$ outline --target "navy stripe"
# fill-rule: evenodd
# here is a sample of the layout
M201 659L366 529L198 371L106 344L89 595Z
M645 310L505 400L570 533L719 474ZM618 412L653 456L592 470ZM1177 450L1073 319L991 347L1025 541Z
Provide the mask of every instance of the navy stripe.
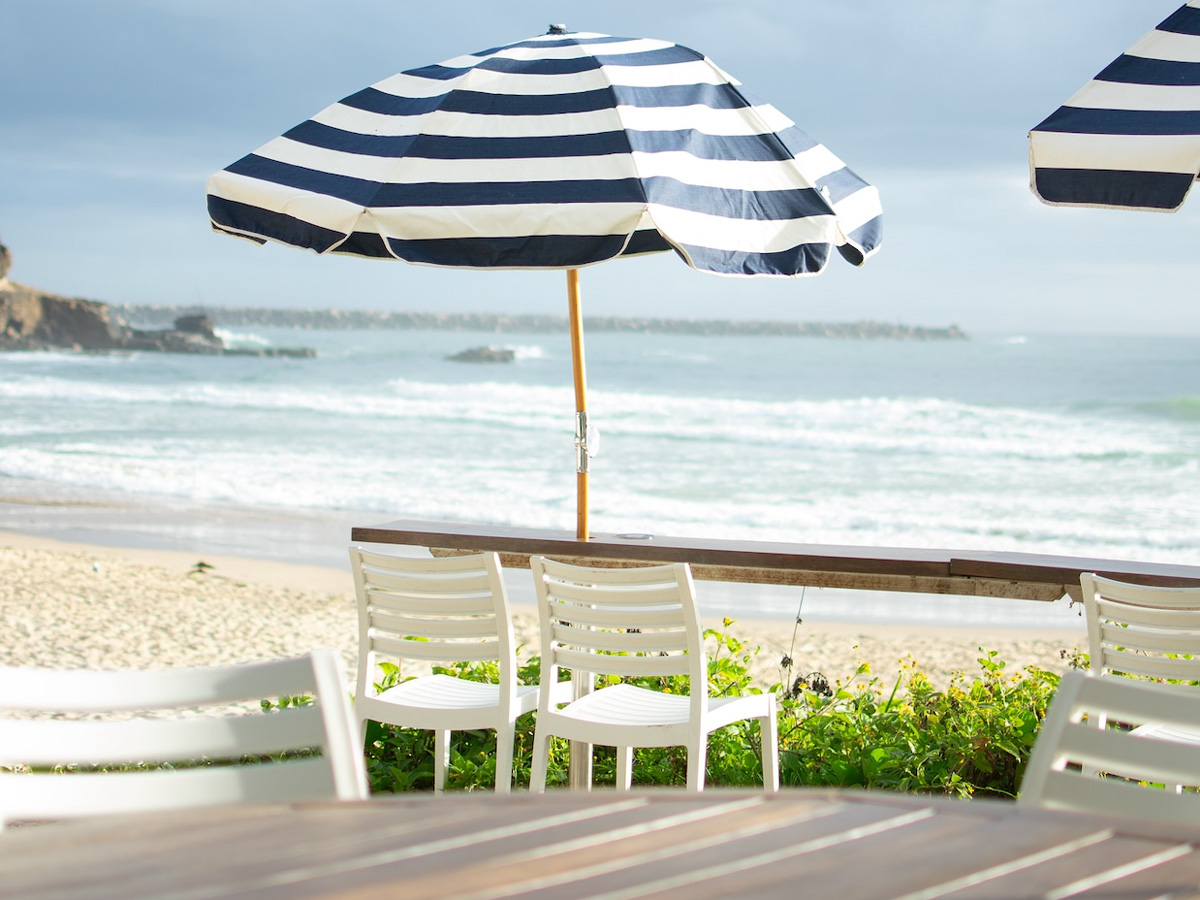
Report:
M310 120L290 130L285 136L308 145L346 152L390 158L404 157L447 160L476 159L539 159L602 156L627 153L631 150L650 152L685 152L702 159L733 161L775 161L791 159L789 151L775 135L708 135L692 130L662 131L615 131L590 134L487 138L431 135L374 136L340 130Z
M209 195L207 201L209 214L212 221L224 229L256 235L320 253L326 252L344 237L341 233L320 227L294 217L262 209L258 207Z
M860 190L870 185L848 168L844 167L819 179L816 184L816 189L827 191L830 203L835 205Z
M674 248L657 230L651 229L634 231L622 255L633 255L660 252L673 250Z
M819 145L820 144L798 128L793 126L780 130L777 134L781 142L792 156L797 156Z
M348 238L335 248L333 252L338 254L374 258L394 259L380 234L373 232L353 232Z
M503 238L490 237L430 240L404 240L389 238L388 243L396 255L410 262L452 267L482 268L558 268L581 266L610 259L620 254L626 239L624 235L578 236L569 235Z
M1200 111L1169 111L1094 109L1063 106L1034 128L1033 131L1090 134L1154 135L1185 135L1200 134Z
M1200 36L1200 9L1183 6L1164 20L1156 29L1159 30L1174 33Z
M312 146L339 151L387 158L460 159L499 159L554 158L624 154L630 150L624 131L615 131L581 135L482 138L423 134L392 136L366 135L334 128L310 120L286 132L285 137Z
M574 75L578 73L597 70L601 66L591 55L582 57L561 59L512 59L501 57L494 57L481 61L474 68L508 74L547 76Z
M772 135L707 135L691 130L640 132L631 131L627 132L631 148L636 151L651 152L685 152L702 159L732 161L777 161L791 159L790 155L780 141Z
M438 64L432 64L427 66L406 71L401 74L438 81L447 81L455 79L471 69L470 67L462 68L451 68Z
M859 266L863 265L866 255L881 245L882 239L882 216L877 216L846 235L853 244L838 245L838 250L842 257L854 265Z
M1181 62L1126 55L1122 54L1095 77L1096 81L1149 85L1190 86L1200 85L1200 63L1190 62Z
M419 116L435 110L485 115L508 116L551 115L588 112L611 108L617 104L641 108L669 108L697 105L717 109L741 109L754 105L730 84L712 85L703 84L660 87L617 86L581 92L528 95L509 95L457 90L430 97L411 98L398 96L370 87L344 98L341 105L377 114L396 116Z
M437 109L452 112L501 116L551 115L594 111L613 107L613 95L607 88L575 93L532 95L507 95L458 90L431 97L413 98L401 97L372 88L368 88L340 101L343 105L373 113L395 116L419 116Z
M389 184L318 171L271 160L252 154L227 167L226 171L244 176L332 197L366 207L380 208L413 206L428 207L467 205L607 203L641 203L645 200L640 181L635 178L622 179L546 181Z
M697 269L719 274L738 275L784 275L811 274L819 272L826 266L830 252L830 245L826 243L803 244L788 250L769 253L754 253L739 251L726 251L688 245L682 245Z
M642 108L673 107L700 105L715 109L742 109L752 105L733 85L723 83L718 85L700 84L645 87L615 85L610 89L618 104Z
M1036 168L1034 175L1038 196L1051 203L1068 203L1163 209L1175 209L1181 205L1194 179L1194 174L1163 173L1086 169Z
M666 65L693 62L705 57L695 51L679 45L671 46L636 52L610 53L597 52L592 56L603 65L624 66L643 66Z
M675 208L735 219L774 221L783 221L814 216L833 215L830 206L815 189L800 189L769 191L751 191L738 189L694 186L668 177L652 177L644 179L647 200Z

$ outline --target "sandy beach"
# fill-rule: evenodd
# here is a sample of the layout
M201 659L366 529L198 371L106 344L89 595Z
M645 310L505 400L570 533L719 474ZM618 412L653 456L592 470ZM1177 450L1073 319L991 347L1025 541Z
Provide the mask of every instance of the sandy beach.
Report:
M339 569L229 556L66 543L39 536L0 531L0 665L76 668L166 667L237 662L301 653L320 645L340 650L350 671L356 662L356 614L351 575ZM941 686L958 671L977 675L980 649L994 650L1012 671L1033 664L1060 671L1064 654L1087 643L1083 629L1013 629L879 625L874 623L746 620L735 621L729 632L759 651L751 668L757 682L767 688L787 677L779 665L785 654L795 660L793 675L820 671L830 682L847 681L864 661L887 688L905 662L913 662ZM534 609L514 606L515 627L524 656L536 653L537 625Z

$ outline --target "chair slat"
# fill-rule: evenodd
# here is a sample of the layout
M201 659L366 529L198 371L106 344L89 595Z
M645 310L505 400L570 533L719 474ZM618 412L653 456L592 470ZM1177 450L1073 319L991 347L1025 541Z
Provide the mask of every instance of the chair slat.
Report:
M75 712L112 712L178 708L232 703L285 694L311 694L316 687L310 662L306 656L295 659L224 666L145 670L65 670L0 667L0 709Z
M1200 631L1200 610L1169 608L1154 608L1100 599L1096 602L1100 619L1118 622L1128 622L1135 626L1197 632Z
M389 609L404 614L437 616L442 615L495 615L494 602L491 597L447 595L443 596L421 596L403 595L367 588L368 605L384 609Z
M1152 657L1137 653L1118 651L1108 651L1105 656L1106 668L1111 671L1154 678L1190 680L1200 680L1200 658L1191 660L1158 656Z
M374 651L406 659L429 661L458 662L488 661L498 659L499 653L498 644L494 641L437 641L397 640L382 636L376 636L371 639Z
M689 675L690 671L687 657L682 655L658 656L616 656L584 652L563 648L556 652L557 661L562 666L575 670L623 676L652 676Z
M568 646L613 652L681 652L688 649L687 635L684 631L640 633L630 633L618 631L599 631L574 627L570 625L555 623L553 627L554 639Z
M443 594L487 594L489 590L488 574L483 571L453 574L442 577L404 573L393 570L363 566L362 572L365 582L370 586L407 594L439 596Z
M552 581L547 584L549 596L559 600L573 601L579 603L621 607L656 606L672 605L678 608L678 587L673 581L668 584L655 584L646 586L634 585L583 585Z
M1105 811L1118 810L1124 815L1193 825L1197 822L1198 812L1194 794L1177 794L1170 790L1158 790L1075 771L1058 771L1049 773L1040 805L1073 810L1092 810L1101 814Z
M0 763L40 766L67 765L120 765L152 760L159 762L176 762L206 758L227 759L248 755L275 754L324 744L324 728L321 711L314 706L279 710L267 715L252 715L109 721L56 721L52 720L0 721Z
M1187 785L1200 784L1200 749L1197 745L1145 738L1133 738L1126 732L1110 729L1100 729L1089 723L1072 723L1065 728L1057 745L1060 756L1071 763L1079 763L1096 770L1145 781Z
M497 628L494 616L465 618L459 619L446 617L433 619L391 615L372 611L369 618L370 627L378 634L389 633L395 635L420 636L434 638L482 639L490 637L495 640Z
M0 782L0 810L7 820L44 820L103 814L118 810L132 812L173 809L183 807L246 803L278 802L282 795L295 802L328 799L335 791L327 763L319 758L305 758L274 764L148 771L64 774L46 773L22 773L4 776Z
M1142 627L1126 627L1110 622L1100 622L1101 637L1107 646L1124 648L1128 650L1142 650L1160 653L1191 654L1200 655L1200 631L1149 629Z
M635 627L647 629L664 628L680 628L684 626L684 619L680 608L636 609L632 610L626 607L616 608L605 607L601 608L577 605L548 600L551 619L609 628L626 628Z

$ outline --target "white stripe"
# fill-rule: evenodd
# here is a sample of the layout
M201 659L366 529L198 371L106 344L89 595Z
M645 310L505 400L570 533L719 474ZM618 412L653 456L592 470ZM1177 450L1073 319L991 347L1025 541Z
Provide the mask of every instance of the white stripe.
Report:
M575 180L608 180L637 177L634 162L627 153L585 157L447 160L414 158L392 158L369 156L311 146L280 137L255 151L256 155L281 162L315 170L378 182L382 184L451 183Z
M533 95L571 93L603 89L609 85L603 67L567 76L552 76L494 72L475 68L449 80L426 79L404 73L398 74L372 85L376 90L407 98L421 98L437 96L459 88L494 94ZM663 67L647 67L653 69Z
M1093 135L1035 131L1030 134L1032 160L1036 168L1106 169L1151 172L1168 172L1196 174L1200 169L1200 140L1191 135Z
M1187 111L1200 111L1200 86L1148 85L1093 81L1076 93L1065 105L1070 107L1100 109Z
M715 136L736 136L766 134L781 131L794 125L792 121L769 105L758 107L752 111L744 109L715 109L700 105L673 107L637 107L621 105L616 107L620 120L628 130L645 132L687 130Z
M617 54L629 54L651 52L675 46L672 43L653 39L639 39L615 40L594 44L572 44L560 47L506 47L489 58L502 58L518 60L558 59L581 58L587 56ZM458 59L468 59L471 57L462 57ZM452 65L448 62L442 65Z
M347 235L356 230L371 232L400 239L429 239L475 237L514 237L530 234L602 235L631 233L643 216L644 204L513 205L438 207L400 207L370 210L323 195L221 172L211 177L207 185L209 195L248 204L273 212L294 216L314 225Z
M742 109L714 109L700 105L681 107L649 108L621 106L585 112L550 115L494 116L437 110L420 115L399 116L373 112L335 103L312 117L312 121L350 133L374 136L409 136L419 134L460 137L534 137L594 134L625 129L645 132L687 130L718 136L743 136L778 132L795 124L771 106L758 107L752 112Z
M807 243L837 243L837 223L833 215L813 216L790 220L752 220L734 219L652 204L649 207L650 216L658 230L671 242L722 250L753 253L768 253L786 250Z
M342 105L335 105L317 114L312 120L337 129L358 134L389 137L422 134L458 137L537 137L594 134L622 129L618 113L612 107L588 112L548 115L508 116L493 116L437 110L417 116L395 116L365 111Z
M221 171L210 177L205 190L208 195L254 206L274 212L289 215L345 235L355 230L363 212L362 206L327 196Z
M642 216L644 203L616 204L585 204L513 205L438 207L401 207L372 210L371 216L382 235L403 239L425 239L511 237L530 235L622 235L631 233Z
M736 161L699 159L685 152L677 151L655 153L635 152L632 156L636 170L641 177L668 177L693 185L753 191L802 189L813 188L817 180L833 172L844 168L844 164L821 144L792 160Z
M729 79L721 70L706 59L701 59L684 62L650 66L628 66L608 65L602 66L600 71L606 74L612 85L620 86L653 87L705 84L718 85L728 83ZM579 76L571 75L572 80Z
M1145 36L1126 51L1126 55L1180 62L1200 62L1200 37L1190 35L1154 30Z
M834 205L834 210L844 236L882 214L881 204L878 191L874 186L866 185L863 188L844 198ZM841 243L847 243L844 239Z

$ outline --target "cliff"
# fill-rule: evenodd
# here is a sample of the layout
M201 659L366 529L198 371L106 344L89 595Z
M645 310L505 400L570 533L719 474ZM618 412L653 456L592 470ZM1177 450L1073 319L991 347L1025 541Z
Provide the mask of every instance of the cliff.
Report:
M502 333L564 333L568 327L566 316L469 313L435 313L322 309L297 310L258 308L224 308L211 311L225 326L336 330L410 329L415 330L449 330ZM702 335L788 336L854 339L922 341L935 340L968 340L968 336L956 326L937 328L866 321L843 323L619 317L584 317L584 327L589 332L615 332L669 333ZM149 325L168 322L186 310L182 306L114 306L130 320Z
M316 352L308 348L228 348L214 331L212 321L204 315L177 316L170 328L151 330L133 328L112 316L108 305L97 301L58 296L4 279L0 279L0 350L37 350L66 349L80 351L134 350L217 355L291 356L312 357Z

